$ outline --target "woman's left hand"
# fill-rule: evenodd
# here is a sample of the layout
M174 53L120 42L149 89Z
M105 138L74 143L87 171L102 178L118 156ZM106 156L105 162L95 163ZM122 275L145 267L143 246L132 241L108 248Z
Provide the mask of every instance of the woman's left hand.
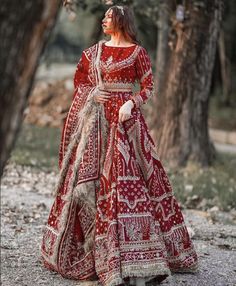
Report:
M134 107L134 104L132 100L129 100L126 102L120 107L119 112L119 121L120 123L125 121L129 119L131 115L132 108Z

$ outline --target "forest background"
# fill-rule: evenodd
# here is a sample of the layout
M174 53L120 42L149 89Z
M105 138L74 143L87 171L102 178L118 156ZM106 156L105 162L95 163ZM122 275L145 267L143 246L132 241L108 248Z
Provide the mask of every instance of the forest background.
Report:
M0 103L0 169L3 174L1 183L3 203L2 208L4 230L3 241L9 241L9 233L12 233L12 241L20 240L22 245L32 237L32 229L26 232L26 225L30 223L32 227L40 227L45 221L52 198L53 188L58 172L58 152L61 129L72 99L73 89L73 75L82 51L104 37L101 28L101 21L106 10L111 4L129 5L133 8L140 41L151 56L155 76L156 94L143 110L151 133L157 145L157 151L164 163L178 199L185 210L194 210L198 220L191 214L196 239L206 240L227 250L235 251L236 193L236 49L236 2L232 0L227 1L215 0L170 0L166 1L146 0L121 1L69 0L64 8L59 0L12 1L3 0L0 7L0 33L3 40L0 44L0 71L1 77L0 88L1 92ZM12 281L9 264L18 257L20 261L17 265L17 269L24 264L24 257L6 242L2 260L6 259L5 281ZM38 195L42 195L42 203L33 204ZM209 228L209 222L212 228L212 233L204 232L204 225ZM222 241L211 242L217 237L216 233L222 236ZM27 199L31 205L28 210L24 208ZM219 230L218 224L230 227ZM218 285L235 285L230 283Z
M28 19L21 30L27 34L33 33L31 42L23 38L15 42L15 54L11 58L12 40L10 32L1 54L2 64L1 69L14 67L11 77L6 73L6 80L1 83L4 96L0 109L2 127L1 132L1 170L14 143L24 116L24 123L14 151L12 155L12 161L21 164L57 169L57 154L61 129L51 127L61 127L68 111L73 93L73 74L82 51L104 37L101 27L101 22L105 12L112 4L123 4L130 5L134 12L139 40L148 51L152 59L156 88L156 93L150 102L143 108L152 136L157 144L158 154L172 174L176 191L183 203L190 197L195 198L197 204L205 198L214 201L211 206L216 204L224 210L234 208L236 199L235 185L235 160L233 144L235 144L236 118L235 106L236 102L236 52L236 5L234 0L224 2L219 0L165 1L126 1L70 0L64 2L64 9L61 1L50 1L51 13L47 19L50 24L47 29L47 37L40 33L42 28L35 31L29 29L29 25L37 24L37 18L33 20L33 14L38 15L43 12L42 1L37 2L31 7L27 1L21 15L16 4L12 6L11 1L1 7L3 13L12 9L11 14L17 13L18 22L8 21L8 25L16 26L25 19L24 14L29 14L26 9L32 9L32 19ZM40 43L32 53L22 43L30 43L36 41ZM38 49L38 53L32 60L28 54L35 54ZM50 136L58 139L45 141ZM18 72L15 62L15 57L19 67ZM26 75L22 75L24 70L29 70ZM33 80L37 67L36 81ZM25 51L21 59L21 50ZM19 97L19 89L23 91ZM19 99L20 105L15 104ZM22 49L17 48L22 44ZM230 192L225 192L226 187ZM185 194L186 185L188 190Z

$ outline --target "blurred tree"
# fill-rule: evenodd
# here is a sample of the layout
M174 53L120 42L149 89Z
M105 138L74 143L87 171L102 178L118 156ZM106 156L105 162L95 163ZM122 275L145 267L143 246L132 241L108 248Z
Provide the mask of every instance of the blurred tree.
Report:
M164 81L159 92L158 100L155 108L157 111L153 122L156 122L155 135L160 147L159 154L162 159L166 159L176 165L185 165L188 160L193 160L198 162L202 165L209 165L213 159L214 153L214 149L209 139L208 128L208 111L209 93L217 43L220 27L220 23L222 11L222 0L191 0L181 2L184 4L177 6L176 15L171 18L172 39L170 44L172 48L168 63L165 70Z
M236 3L234 0L224 1L224 6L223 23L220 34L219 41L218 54L220 62L221 75L222 87L222 97L220 101L222 106L231 106L235 105L233 96L235 93L235 86L233 89L233 81L232 79L236 72L236 64L235 66L236 55L235 51L236 47L236 39L235 35L236 31Z
M36 69L38 65L40 56L52 30L60 8L61 0L23 0L19 1L7 0L2 0L0 6L0 36L1 40L0 47L0 77L1 75L0 88L1 93L0 100L0 176L2 175L3 169L13 147L17 133L21 125L22 117L25 106L32 87L33 82Z
M94 23L92 26L92 30L90 36L90 38L87 44L89 46L90 46L96 43L99 39L102 33L102 28L101 23L104 16L105 8L106 10L106 5L103 1L95 0L64 0L64 4L67 8L67 9L70 14L78 12L78 9L88 12L90 12L94 17L95 18Z
M170 52L169 41L169 37L171 26L171 17L175 8L175 1L169 0L170 1L162 0L161 0L159 4L158 23L158 31L157 29L158 35L157 45L156 62L156 85L158 89L159 90L163 89L161 87L163 83L163 78L165 73L167 61L171 51Z

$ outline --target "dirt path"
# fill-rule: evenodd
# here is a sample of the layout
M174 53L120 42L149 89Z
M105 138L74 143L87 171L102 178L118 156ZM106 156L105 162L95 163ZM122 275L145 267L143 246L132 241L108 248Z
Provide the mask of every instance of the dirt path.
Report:
M36 285L59 286L80 285L79 281L74 281L62 278L59 274L51 272L43 268L40 261L40 247L42 227L46 221L49 210L53 200L51 194L56 178L55 173L48 173L18 166L9 166L7 171L1 183L2 199L1 217L2 229L1 256L2 262L1 269L2 275L1 279L4 286L29 286ZM200 269L198 273L194 275L190 274L175 274L168 278L162 285L195 286L236 286L236 227L230 224L212 223L211 217L208 213L195 210L185 210L184 214L186 218L186 222L193 233L193 240L200 258ZM223 217L232 222L232 217L227 213L221 213L217 212L217 217Z

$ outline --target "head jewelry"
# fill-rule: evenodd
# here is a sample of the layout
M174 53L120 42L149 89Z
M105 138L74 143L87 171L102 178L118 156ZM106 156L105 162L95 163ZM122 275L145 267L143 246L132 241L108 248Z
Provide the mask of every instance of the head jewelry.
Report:
M116 6L121 12L124 17L124 10L123 6Z

